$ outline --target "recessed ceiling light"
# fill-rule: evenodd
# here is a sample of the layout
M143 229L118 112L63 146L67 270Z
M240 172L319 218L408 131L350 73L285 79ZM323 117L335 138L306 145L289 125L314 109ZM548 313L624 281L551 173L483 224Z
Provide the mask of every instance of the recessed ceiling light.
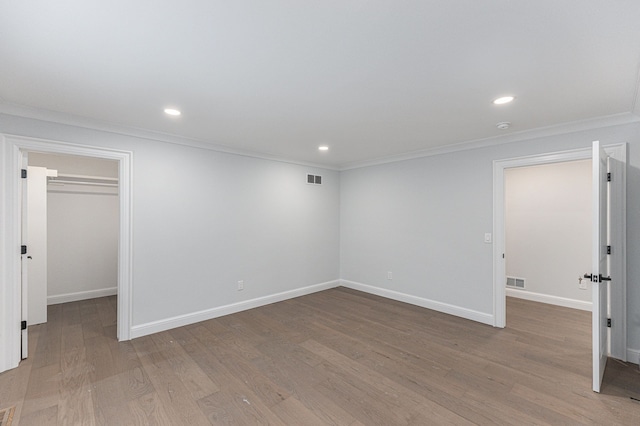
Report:
M318 147L318 150L323 151L328 151L329 149L329 147L325 145L323 145Z
M182 115L181 114L181 112L179 110L170 108L166 108L165 110L164 108L164 112L169 115L176 116Z
M513 96L503 96L505 97L501 97L494 100L493 103L497 105L504 104L511 102L515 99Z

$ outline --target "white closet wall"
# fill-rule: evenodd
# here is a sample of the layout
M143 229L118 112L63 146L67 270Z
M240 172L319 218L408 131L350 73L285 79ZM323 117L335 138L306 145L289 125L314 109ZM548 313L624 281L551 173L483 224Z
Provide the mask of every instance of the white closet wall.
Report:
M60 303L72 300L78 300L112 294L116 294L117 280L118 194L100 194L86 191L80 192L57 192L49 191L48 202L48 221L49 225L48 240L48 304Z

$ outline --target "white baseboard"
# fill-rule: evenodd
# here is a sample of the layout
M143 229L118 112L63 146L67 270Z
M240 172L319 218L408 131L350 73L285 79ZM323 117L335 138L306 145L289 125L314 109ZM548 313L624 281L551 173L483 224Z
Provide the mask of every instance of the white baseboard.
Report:
M152 322L133 326L131 329L131 339L203 321L274 303L340 286L340 281L336 280L305 287L262 297L222 306Z
M113 287L111 288L107 288L95 290L77 292L57 295L49 296L47 298L47 305L52 305L95 298L109 296L117 294L117 287Z
M627 362L628 362L640 365L640 349L629 349L628 347L627 352Z
M340 280L342 286L387 298L415 305L437 311L471 320L490 325L494 325L494 315L436 301L403 293L346 280Z
M506 296L522 299L543 303L544 303L587 311L592 311L592 303L590 302L548 295L528 291L506 288Z

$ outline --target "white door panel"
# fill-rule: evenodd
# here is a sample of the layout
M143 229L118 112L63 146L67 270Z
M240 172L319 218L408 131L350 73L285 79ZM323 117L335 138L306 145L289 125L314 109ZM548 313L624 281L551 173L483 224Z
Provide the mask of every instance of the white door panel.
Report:
M47 169L43 167L30 167L28 169L27 182L28 187L27 221L28 237L26 241L28 249L29 286L28 297L28 325L34 325L47 322Z
M607 175L608 171L608 156L600 146L597 140L593 145L593 217L592 230L593 234L592 259L592 315L593 389L596 393L600 390L609 351L608 328L607 324L608 312L608 280L606 280L609 276L607 248L608 244L608 218L609 204Z

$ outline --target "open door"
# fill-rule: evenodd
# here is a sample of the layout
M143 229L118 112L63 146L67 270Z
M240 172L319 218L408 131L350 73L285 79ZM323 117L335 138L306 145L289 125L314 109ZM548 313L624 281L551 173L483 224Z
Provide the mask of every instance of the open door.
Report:
M26 216L28 234L27 239L22 242L27 245L28 253L27 259L28 269L28 293L26 294L28 302L28 311L27 324L31 326L47 322L47 197L47 177L52 170L42 167L28 166L27 171L27 199Z
M21 340L21 358L24 359L28 357L28 304L28 263L30 256L28 253L27 239L28 233L27 221L28 201L28 182L26 176L26 172L28 168L28 154L23 151L22 156L21 203L21 239L22 243L21 250Z
M592 315L593 389L596 393L600 391L609 351L608 328L608 284L611 279L609 275L608 254L609 207L608 156L600 145L599 141L594 141L593 146L593 218L592 272L590 277L592 282Z

